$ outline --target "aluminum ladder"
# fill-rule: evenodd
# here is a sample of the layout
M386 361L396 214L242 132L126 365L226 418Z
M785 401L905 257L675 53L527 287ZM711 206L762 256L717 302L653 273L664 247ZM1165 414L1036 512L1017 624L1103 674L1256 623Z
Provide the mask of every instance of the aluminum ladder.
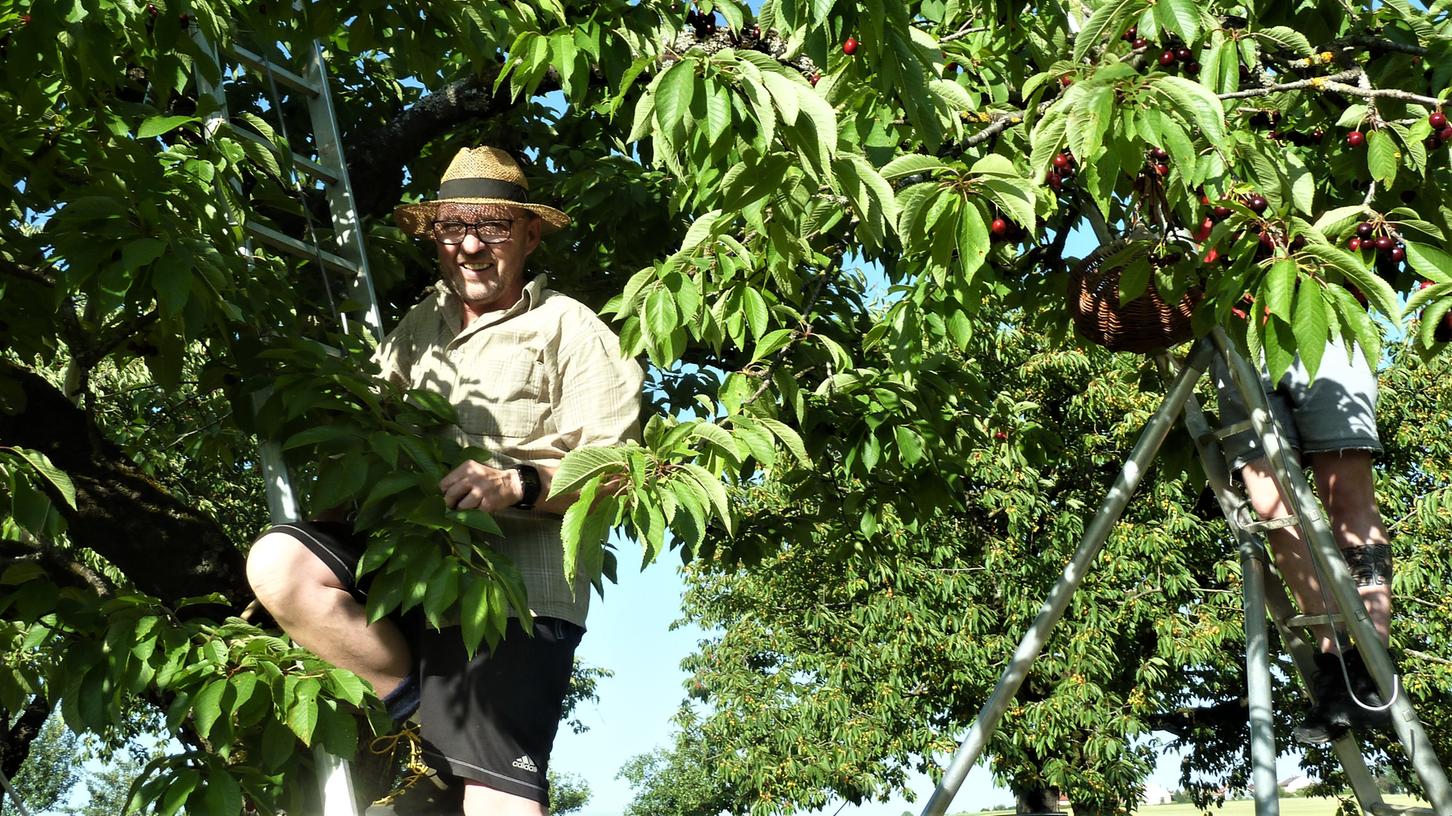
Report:
M266 83L274 110L280 105L279 86L306 97L316 155L294 152L289 144L292 173L305 175L324 190L336 243L330 251L319 246L305 202L298 198L309 227L305 242L238 214L247 233L246 253L250 258L255 243L318 264L324 273L324 286L330 286L329 272L347 276L349 300L361 306L361 319L376 342L382 339L382 323L366 255L359 214L356 208L329 87L325 60L320 45L313 41L305 57L306 66L302 74L234 43L221 50L195 32L196 41L214 60L224 78L229 70L252 72ZM299 520L300 512L279 442L264 439L259 446L269 513L274 524ZM316 746L313 750L324 816L359 816L348 763ZM232 122L222 82L212 83L197 71L198 93L209 97L217 104L203 125L209 139L225 128L229 135L259 143L270 152L278 149L272 142ZM345 331L349 329L347 314L335 313ZM296 175L292 176L295 191L302 190ZM258 404L267 397L265 391L255 396ZM278 133L288 140L285 125Z
M1425 791L1432 808L1404 808L1385 803L1350 732L1332 744L1364 813L1378 815L1452 816L1452 787L1406 694L1396 694L1400 681L1358 595L1356 586L1300 467L1292 463L1276 429L1257 371L1232 348L1224 331L1218 328L1195 342L1184 365L1170 383L1166 397L1141 434L1104 501L1086 528L1078 548L1043 604L922 811L922 816L942 816L985 748L1041 650L1177 419L1183 414L1216 496L1237 540L1243 575L1251 754L1257 816L1279 816L1271 706L1267 611L1274 617L1304 682L1312 675L1312 648L1297 629L1326 621L1296 615L1279 581L1275 580L1256 534L1273 526L1297 525L1330 592L1334 615L1346 623L1384 699L1390 699L1394 729ZM1218 441L1241 427L1212 432L1192 393L1216 354L1226 361L1233 382L1251 413L1250 424L1262 442L1273 471L1293 513L1293 521L1237 522L1235 511L1246 503L1232 487ZM1162 369L1168 374L1170 360L1161 356Z

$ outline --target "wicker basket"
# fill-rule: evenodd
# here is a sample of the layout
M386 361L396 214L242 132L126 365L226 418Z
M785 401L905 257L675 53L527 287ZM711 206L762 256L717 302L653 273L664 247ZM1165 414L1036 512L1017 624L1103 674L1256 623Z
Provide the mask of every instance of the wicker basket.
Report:
M1103 262L1123 247L1122 242L1101 247L1082 260L1071 270L1068 294L1069 308L1079 335L1113 351L1153 353L1194 338L1191 322L1194 309L1203 297L1203 290L1193 286L1174 307L1162 300L1151 281L1143 295L1123 305L1119 303L1120 266L1106 267Z

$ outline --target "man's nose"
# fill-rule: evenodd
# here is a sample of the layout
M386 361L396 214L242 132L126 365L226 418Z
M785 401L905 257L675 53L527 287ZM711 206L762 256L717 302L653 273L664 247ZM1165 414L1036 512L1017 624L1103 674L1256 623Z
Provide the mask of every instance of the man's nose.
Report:
M474 230L470 230L465 233L463 241L461 243L461 249L465 254L474 255L482 252L489 246L481 241Z

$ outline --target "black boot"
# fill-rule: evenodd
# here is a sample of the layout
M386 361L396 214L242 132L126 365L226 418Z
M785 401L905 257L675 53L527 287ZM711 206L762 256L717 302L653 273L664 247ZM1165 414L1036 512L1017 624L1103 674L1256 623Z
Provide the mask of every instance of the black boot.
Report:
M1357 729L1389 730L1393 722L1390 711L1385 705L1385 701L1358 651L1351 649L1345 653L1347 674L1351 682L1351 695L1345 695L1342 703L1351 726Z
M1335 654L1317 653L1315 657L1316 671L1308 681L1315 701L1308 715L1293 730L1293 737L1300 742L1310 744L1322 744L1332 742L1344 734L1352 725L1347 706L1350 702L1338 659Z

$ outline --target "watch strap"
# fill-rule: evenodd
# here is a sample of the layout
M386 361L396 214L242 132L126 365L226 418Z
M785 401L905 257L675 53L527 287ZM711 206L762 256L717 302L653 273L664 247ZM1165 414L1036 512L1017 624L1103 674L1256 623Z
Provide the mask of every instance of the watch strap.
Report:
M542 487L539 473L535 467L525 464L516 464L513 469L519 474L523 490L522 498L512 506L521 509L532 509L539 498Z

